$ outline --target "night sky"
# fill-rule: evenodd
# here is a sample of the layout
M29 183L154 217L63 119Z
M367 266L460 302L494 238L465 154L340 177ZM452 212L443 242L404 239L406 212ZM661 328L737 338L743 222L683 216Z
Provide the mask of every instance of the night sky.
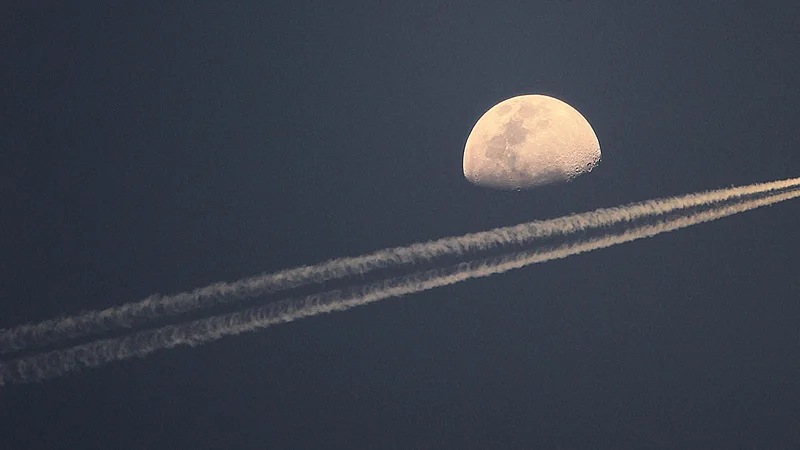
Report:
M416 242L666 196L800 176L800 7L791 2L586 2L483 1L375 2L276 0L265 2L16 2L2 7L0 90L0 327L8 327L253 275ZM82 448L299 448L798 448L800 442L800 269L794 256L800 252L799 199L641 241L217 341L201 347L170 350L39 383L0 388L0 447L9 449ZM601 166L573 182L520 192L493 191L470 185L462 176L463 145L475 121L491 106L511 96L535 93L558 97L578 109L595 128L604 155Z

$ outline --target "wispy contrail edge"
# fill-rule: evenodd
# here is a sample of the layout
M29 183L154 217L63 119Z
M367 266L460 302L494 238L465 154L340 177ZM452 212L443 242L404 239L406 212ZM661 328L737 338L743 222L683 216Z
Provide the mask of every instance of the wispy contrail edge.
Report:
M228 282L215 283L202 288L167 296L154 295L142 300L108 308L0 330L0 354L24 350L31 350L49 345L62 344L74 339L145 324L165 317L203 309L305 285L355 275L359 275L383 268L421 263L445 256L460 256L473 252L493 249L509 245L524 245L543 238L610 226L650 217L655 217L689 208L727 201L747 196L768 193L800 186L800 178L790 179L722 189L647 201L552 219L532 222L475 233L381 250L367 255L340 258L312 266L305 266Z
M452 272L444 273L440 269L436 269L375 283L347 292L330 292L297 299L286 300L265 306L135 333L117 338L100 340L69 348L26 357L0 364L0 385L15 382L30 382L61 376L86 368L101 366L110 362L137 357L144 357L158 350L185 345L193 346L217 340L225 336L234 335L329 312L344 310L388 298L411 294L459 282L467 279L488 276L536 263L545 262L644 238L690 226L711 221L753 209L800 197L800 188L725 206L714 206L705 211L690 213L654 224L635 227L622 232L605 235L546 249L530 250L494 258L458 265Z

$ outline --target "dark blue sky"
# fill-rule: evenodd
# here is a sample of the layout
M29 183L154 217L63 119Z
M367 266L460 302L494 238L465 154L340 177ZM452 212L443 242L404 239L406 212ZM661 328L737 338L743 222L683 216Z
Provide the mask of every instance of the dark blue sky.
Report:
M800 29L792 2L598 2L300 2L194 2L181 7L161 2L28 2L2 7L0 130L0 328L238 278L409 243L653 198L800 175ZM0 446L7 448L695 448L722 447L788 448L800 445L800 269L794 257L800 250L796 201L646 240L335 314L320 316L192 349L173 350L38 384L5 386L0 392ZM461 173L462 147L475 120L500 99L539 92L568 101L590 121L602 145L603 164L573 183L517 193L486 190L467 184Z

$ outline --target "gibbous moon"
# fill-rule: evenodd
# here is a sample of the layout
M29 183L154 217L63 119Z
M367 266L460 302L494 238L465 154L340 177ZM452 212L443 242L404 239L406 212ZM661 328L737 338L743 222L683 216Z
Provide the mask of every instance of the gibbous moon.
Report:
M590 124L578 111L563 101L544 95L522 95L505 100L491 108L478 120L467 139L463 161L464 176L473 184L500 189L520 189L573 180L577 176L591 171L600 161L601 155L599 142Z

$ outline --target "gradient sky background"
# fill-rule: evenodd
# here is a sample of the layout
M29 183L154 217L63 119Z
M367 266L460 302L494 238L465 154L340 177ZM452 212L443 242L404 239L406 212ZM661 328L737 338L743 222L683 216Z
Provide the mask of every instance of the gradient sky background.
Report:
M2 7L0 159L0 328L137 300L155 292L168 293L341 256L658 197L800 176L800 29L792 2L685 2L367 2L294 0L261 2L198 1L177 7L171 2L16 2ZM0 443L3 448L622 448L792 447L800 444L800 288L798 200L658 237L331 315L320 316L195 348L173 350L42 383L0 389ZM603 164L573 183L517 193L486 190L467 184L461 173L462 144L483 111L507 97L540 92L569 102L590 121L602 144Z

